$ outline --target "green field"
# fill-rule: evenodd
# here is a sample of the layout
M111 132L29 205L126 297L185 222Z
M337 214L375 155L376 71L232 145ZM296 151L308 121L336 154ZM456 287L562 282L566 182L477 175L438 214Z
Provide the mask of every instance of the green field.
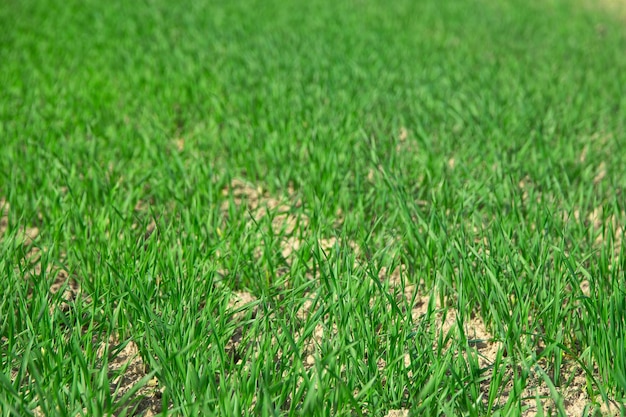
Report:
M5 0L0 11L0 416L210 416L571 416L626 416L626 16L614 5L577 0L182 0L95 1Z

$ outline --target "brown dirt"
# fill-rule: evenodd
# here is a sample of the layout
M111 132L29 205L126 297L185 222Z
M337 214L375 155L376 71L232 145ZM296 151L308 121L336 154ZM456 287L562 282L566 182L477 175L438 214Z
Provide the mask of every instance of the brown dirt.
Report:
M3 236L8 226L8 221L9 205L4 198L0 198L0 239Z
M110 355L108 362L108 373L110 378L116 376L111 387L111 393L120 398L134 387L146 374L144 365L134 341L129 341L124 348L115 355ZM51 303L49 310L50 315L54 313L55 308L65 311L70 309L71 302L81 296L86 303L92 302L90 298L82 294L78 281L58 265L49 264L46 269L47 277L54 276L54 280L51 285L49 291L51 298L63 290L59 304ZM21 226L16 235L19 243L29 250L22 261L22 268L27 269L26 278L39 276L42 272L41 259L42 252L48 249L36 246L39 231L38 227ZM160 393L156 379L152 379L131 396L126 407L126 413L135 409L135 415L142 415L146 417L157 415L161 409ZM0 241L3 238L8 228L8 218L10 206L4 199L0 198ZM112 339L106 344L109 352L119 344L117 340ZM103 355L106 350L102 344L98 349L99 355ZM37 407L34 411L35 415L43 415Z
M43 249L35 245L40 232L37 227L23 226L19 226L16 236L17 243L29 250L21 262L21 267L28 271L26 277L40 276L42 270L40 261ZM62 297L63 300L61 308L67 307L67 302L74 299L78 291L78 286L75 280L69 278L68 272L56 265L49 264L46 269L46 276L50 276L54 275L55 279L50 288L50 294L55 294L62 289L64 290ZM2 239L8 227L8 218L10 206L4 199L0 199L0 239Z
M249 221L259 223L265 216L272 216L271 227L283 237L280 243L280 252L289 265L295 260L297 251L301 250L310 222L307 216L302 214L296 215L293 209L301 206L291 186L283 198L275 198L262 188L236 178L222 192L238 207L245 205L250 216ZM138 352L136 344L131 339L117 355L109 358L109 376L114 377L111 392L121 397L146 375L146 368ZM565 360L561 375L565 379L571 377L571 384L559 390L567 415L581 415L585 407L600 399L589 397L586 390L587 381L583 372L575 362ZM478 314L468 314L464 323L464 331L468 339L477 340L472 346L481 366L487 368L494 362L502 344L493 337ZM399 266L392 271L382 268L378 278L388 282L391 289L405 288L400 296L406 303L412 300L411 313L413 320L419 320L426 314L431 296L420 293L421 285L403 282L404 266ZM523 407L528 407L523 416L533 416L538 414L536 396L544 398L540 405L544 414L556 410L548 388L540 376L534 375L525 390ZM161 409L160 392L157 379L153 379L139 389L133 396L128 407L137 407L134 413L148 416L158 414ZM248 313L254 316L258 313L257 300L252 294L244 291L232 293L229 308L232 314L231 321L242 322ZM325 338L332 337L337 330L318 324L306 342L303 363L306 369L312 368L319 353L319 347ZM435 324L437 331L446 334L458 335L457 321L458 313L454 308L440 305L437 298L436 303ZM612 217L605 219L600 208L585 215L585 219L597 229L611 225L615 234L616 247L622 242L624 212L619 220ZM55 281L50 290L52 295L63 289L64 306L80 294L80 286L64 271L58 269ZM33 246L39 233L39 229L26 227L20 233L24 244L32 247L31 259L33 274L40 272L38 247ZM243 323L234 334L225 349L236 356L243 339ZM8 204L0 198L0 240L8 227ZM306 300L296 314L299 319L306 320L312 313L312 300ZM340 243L334 237L320 239L320 245L325 251ZM513 383L509 380L499 400L499 405L505 403ZM620 411L615 407L602 406L603 415L618 416ZM387 417L408 415L408 410L390 410ZM481 384L485 399L489 394L489 379ZM156 229L153 221L146 230L147 237ZM108 342L110 352L119 342L113 339ZM530 179L520 181L520 189L525 190ZM589 283L583 282L580 287L583 292L589 291ZM400 144L405 141L408 133L400 131ZM360 251L356 244L348 242L357 255ZM225 203L221 209L227 215L230 203ZM572 214L579 221L584 215L577 211ZM104 354L104 346L100 346L99 353ZM454 168L455 161L451 159L450 168ZM512 375L512 370L508 369L505 374ZM604 170L599 167L599 176ZM380 363L381 368L387 364Z
M133 389L138 382L147 375L146 370L147 368L140 355L137 345L132 341L128 341L124 348L118 352L115 356L110 357L108 363L108 376L112 379L111 394L118 398L120 398ZM129 413L134 410L130 415L142 415L146 417L158 415L161 411L161 391L159 388L157 378L152 378L132 395L127 405L125 405L115 414L120 414L124 412ZM111 338L106 345L102 344L98 350L98 354L102 357L108 351L110 352L121 345L115 338Z
M601 398L590 398L586 390L587 382L586 375L579 365L573 360L564 358L560 379L565 381L571 377L571 381L567 386L560 389L559 393L562 397L565 411L567 415L583 415L584 409L594 403L602 403ZM495 361L500 350L504 348L503 344L494 338L490 333L481 317L477 314L470 314L464 321L464 332L467 339L474 341L471 346L478 359L479 367L488 369ZM551 397L549 388L539 374L535 373L529 380L522 397L527 399L520 404L526 409L522 415L526 417L533 417L539 414L538 406L542 407L543 415L553 415L557 407ZM402 283L405 268L401 266L389 273L385 268L381 269L380 280L387 280L392 288L404 288L403 296L406 303L414 299L411 313L414 320L418 320L426 314L431 296L419 294L414 298L418 286L414 284ZM451 332L459 338L457 323L458 313L454 308L441 306L438 297L435 301L436 312L434 325L437 332L445 336ZM505 372L508 381L499 399L498 404L502 405L506 403L511 391L513 370L509 364ZM613 416L619 416L619 409L614 405L607 406L603 403L600 409L602 415ZM481 385L485 401L489 397L490 381L488 377ZM545 373L549 372L544 362L540 362L535 365L542 368ZM537 396L542 398L539 406L536 400ZM599 379L599 375L595 374L593 378ZM487 376L491 375L492 371L488 371ZM401 413L407 410L397 410Z
M409 415L409 410L389 410L385 417L408 417Z
M256 186L242 179L234 178L229 185L222 190L222 194L229 199L220 206L224 215L227 219L231 202L238 208L245 207L249 216L248 223L251 229L256 225L263 225L266 217L271 217L271 227L273 234L281 236L279 244L280 252L287 265L291 266L297 259L296 253L303 247L304 239L310 232L309 228L310 220L306 214L298 213L294 210L301 207L302 203L297 196L293 187L289 186L286 195L278 198L271 195L260 186ZM321 237L318 242L320 249L327 253L332 248L341 243L335 236ZM256 250L256 256L260 258L265 250L262 243ZM353 242L346 242L354 251L359 250ZM278 270L278 275L282 276L285 271ZM259 233L269 232L267 230L259 229ZM228 271L220 270L224 275ZM261 243L264 239L258 239Z
M221 210L227 218L231 202L238 208L244 206L249 213L248 225L262 224L262 220L268 216L272 216L271 227L273 232L284 236L280 244L281 252L286 259L290 259L291 252L300 248L301 240L293 234L301 229L306 229L309 223L308 217L295 215L292 210L301 206L300 200L291 201L295 196L295 192L291 186L288 190L288 197L276 198L272 196L260 186L256 186L241 179L233 179L227 187L221 193L228 198L222 205ZM259 258L263 250L260 246L257 250Z
M301 205L299 201L288 202L293 193L288 193L286 199L281 200L271 197L259 187L255 187L242 180L234 180L224 193L231 196L236 205L246 204L257 221L268 214L268 210L277 208L285 213L292 207ZM587 396L585 374L575 362L564 360L562 371L562 378L572 378L570 384L558 393L562 396L565 410L568 415L581 415L586 406L601 400ZM464 331L467 338L474 341L472 347L482 369L492 365L503 345L492 336L478 314L465 315ZM279 218L275 217L271 227L285 231L287 236L281 244L281 253L289 263L295 252L301 248L302 241L298 232L305 232L309 222L305 215L297 219L293 215L285 214ZM555 410L555 404L551 398L549 389L542 378L537 374L530 378L524 393L525 400L521 407L527 407L524 416L533 416L538 414L537 396L543 398L540 403L543 412L548 415ZM306 342L303 363L307 369L314 367L319 347L323 340L333 336L334 330L318 324ZM440 305L438 298L435 303L435 324L437 331L445 335L451 332L458 337L457 319L458 313L454 308ZM414 320L419 320L425 315L431 296L418 293L419 285L405 283L403 295L406 301L411 300L417 291L411 314ZM400 288L403 265L390 272L385 268L381 269L379 277L381 281L388 280L391 288ZM298 317L303 320L315 312L311 310L312 302L308 299L297 312ZM320 241L321 246L326 250L338 243L336 239L331 237ZM505 404L512 387L510 380L499 400L499 404ZM589 220L597 227L601 227L604 222L598 223L601 213L596 212L589 215ZM256 299L250 294L241 292L236 298L251 303ZM602 412L606 415L619 415L619 411L614 407L610 409L603 405ZM485 399L489 394L489 380L482 384ZM525 193L530 179L520 181L520 187ZM620 223L611 218L615 232L621 232ZM389 415L404 415L408 410L395 410ZM400 131L400 143L405 141L407 133ZM356 254L360 251L353 242L349 242ZM506 373L510 379L513 374L510 365ZM583 282L580 289L588 291L588 286ZM449 162L450 168L454 168L454 162ZM541 367L546 364L537 363ZM598 171L602 172L601 166Z

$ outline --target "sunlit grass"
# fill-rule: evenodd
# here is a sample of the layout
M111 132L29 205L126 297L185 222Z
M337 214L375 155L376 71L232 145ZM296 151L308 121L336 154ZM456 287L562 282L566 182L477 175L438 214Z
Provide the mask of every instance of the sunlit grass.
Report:
M389 410L410 410L411 415L520 415L537 403L545 414L568 415L568 392L588 399L585 416L602 410L623 415L626 386L625 169L626 32L619 16L573 2L401 1L271 1L119 2L29 0L8 2L0 11L0 394L1 415L133 415L159 409L163 415L386 415ZM136 347L141 364L120 361L126 348ZM134 365L132 385L122 383ZM476 336L479 322L490 337ZM234 303L244 293L250 300Z

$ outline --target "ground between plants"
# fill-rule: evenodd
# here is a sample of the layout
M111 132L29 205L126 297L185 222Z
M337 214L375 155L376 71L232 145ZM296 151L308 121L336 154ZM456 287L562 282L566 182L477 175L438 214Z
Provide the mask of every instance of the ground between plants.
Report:
M141 3L57 2L42 0L12 4L1 11L0 75L6 93L0 101L0 208L0 409L3 415L563 415L623 415L626 388L624 230L626 220L624 154L626 64L624 23L615 12L565 1L499 3L475 0L452 2L266 2L261 6L246 2Z

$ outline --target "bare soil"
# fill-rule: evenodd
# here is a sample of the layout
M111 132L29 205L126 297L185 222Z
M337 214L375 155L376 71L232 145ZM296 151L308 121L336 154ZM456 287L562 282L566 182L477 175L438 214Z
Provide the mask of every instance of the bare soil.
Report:
M262 188L236 178L222 193L238 206L245 205L251 217L250 221L258 224L263 217L272 215L271 227L285 237L280 246L281 255L290 263L302 245L302 236L306 236L309 220L306 216L293 214L293 209L301 204L295 196L293 189L288 189L286 195L280 198L272 196ZM108 357L109 374L112 378L111 392L119 398L129 391L146 376L146 368L134 341L122 341L111 339L106 345L99 346L98 351L101 356L125 344L117 354ZM572 377L570 385L559 390L567 415L582 415L586 407L598 400L587 396L585 375L574 361L565 361L563 367L563 378ZM482 367L488 368L495 361L497 353L503 346L489 332L478 314L470 314L464 329L468 338L481 341L473 345ZM430 295L416 294L418 285L402 281L404 266L399 266L393 270L381 269L378 279L388 282L391 289L404 289L400 296L407 302L413 300L411 314L416 321L425 314L430 301ZM134 411L134 415L152 416L161 413L161 392L157 380L154 378L141 386L130 399L126 411ZM538 403L534 398L550 398L550 390L541 378L535 377L526 389L528 399L522 406L527 408L524 416L532 416L554 412L555 406L551 399ZM333 337L333 329L325 329L320 323L305 344L304 364L308 368L313 367L323 338ZM250 292L232 292L229 305L233 321L242 321L248 308L255 309L256 299ZM71 279L65 271L58 269L54 283L50 289L51 296L63 289L63 299L68 301L80 295L80 289L75 279ZM452 308L441 306L437 300L436 328L439 333L456 335L458 312ZM31 248L27 260L31 265L34 275L39 272L40 249L34 243L39 233L37 228L22 227L19 234L24 244ZM0 198L0 240L7 230L9 205ZM313 313L311 300L304 302L297 314L302 320ZM236 351L243 339L240 332L236 332L226 349ZM603 226L601 213L593 212L586 218L598 228ZM320 239L320 245L327 250L338 243L334 237ZM603 407L602 414L614 416L620 415L617 407ZM408 416L408 410L391 410L387 417ZM500 399L500 404L505 403L512 384L508 382ZM489 395L490 381L486 380L482 385L485 398ZM613 219L609 219L617 232L622 227ZM348 243L359 254L359 247L353 242ZM155 229L153 223L148 227L147 234ZM224 214L228 214L228 204L222 207ZM453 168L454 162L449 164Z

